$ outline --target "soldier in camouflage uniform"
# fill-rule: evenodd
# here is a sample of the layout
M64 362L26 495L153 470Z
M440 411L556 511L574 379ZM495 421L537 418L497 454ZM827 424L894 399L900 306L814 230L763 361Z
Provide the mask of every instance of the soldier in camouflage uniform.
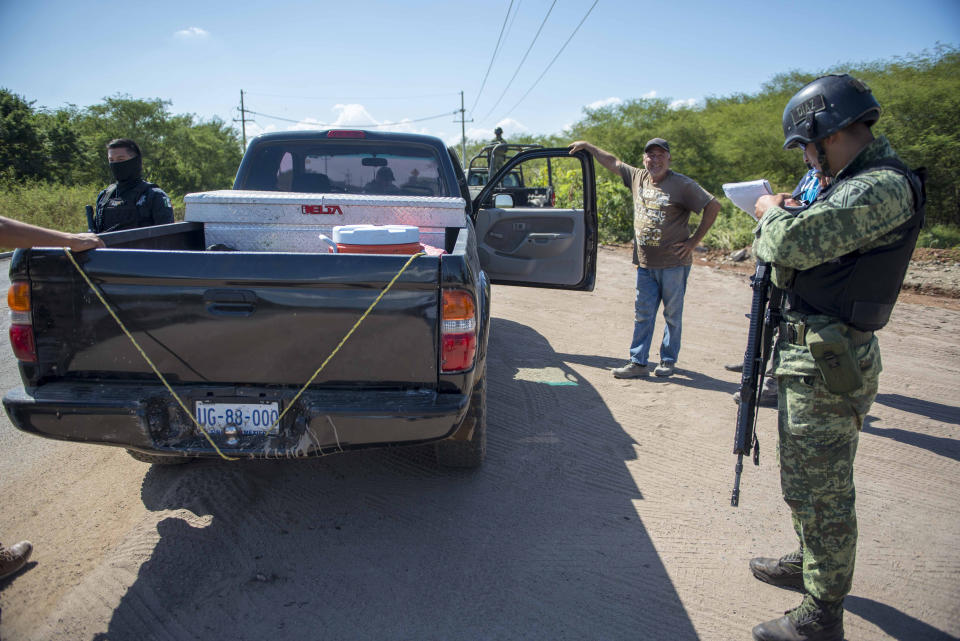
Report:
M847 75L831 75L812 81L792 98L784 111L785 148L801 146L833 184L805 209L788 211L782 206L788 194L767 195L758 200L755 257L774 266L773 282L787 292L788 300L773 368L779 382L779 452L782 493L790 509L800 549L781 558L754 558L749 565L758 580L806 592L801 605L780 618L755 626L752 636L759 641L843 640L842 603L852 584L857 538L853 465L860 429L877 392L881 361L875 330L886 324L901 285L923 218L923 187L920 178L904 166L884 137L874 138L870 128L880 116L880 107L865 84Z

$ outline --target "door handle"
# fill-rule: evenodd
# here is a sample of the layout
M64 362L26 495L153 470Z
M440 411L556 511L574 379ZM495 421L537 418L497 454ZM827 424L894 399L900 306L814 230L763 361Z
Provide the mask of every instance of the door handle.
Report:
M563 239L567 239L571 237L571 234L557 233L531 233L526 235L526 243L544 244Z
M246 316L252 314L256 307L256 295L253 291L247 290L213 289L204 292L204 302L209 313L214 314L232 316Z

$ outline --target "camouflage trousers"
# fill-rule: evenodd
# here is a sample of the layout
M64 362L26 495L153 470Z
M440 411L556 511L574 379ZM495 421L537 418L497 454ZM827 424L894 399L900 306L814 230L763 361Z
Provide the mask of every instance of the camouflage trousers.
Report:
M850 591L855 562L858 531L856 518L853 464L858 444L859 431L877 392L878 377L882 368L877 340L875 336L869 343L855 348L864 384L852 393L836 394L828 390L807 348L783 342L779 343L775 369L779 384L778 456L780 461L782 494L792 513L793 524L803 552L803 578L806 592L819 599L838 602Z

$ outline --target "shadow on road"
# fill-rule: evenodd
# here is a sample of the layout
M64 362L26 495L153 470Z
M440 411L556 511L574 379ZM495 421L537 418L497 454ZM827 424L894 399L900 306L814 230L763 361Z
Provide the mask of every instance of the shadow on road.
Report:
M868 416L864 423L863 432L891 439L899 442L921 448L941 456L960 461L960 441L954 438L936 436L898 428L882 428L874 425L875 417ZM895 394L878 394L876 402L885 406L926 417L945 424L960 425L960 408Z
M947 424L960 425L960 407L952 406L905 396L898 394L877 394L876 402L889 407L916 414Z
M866 598L849 595L844 600L844 606L846 610L877 626L888 635L899 641L955 641L956 638L928 624L885 604Z
M633 505L643 495L624 463L634 457L632 440L614 419L597 391L568 367L541 335L524 325L493 318L488 363L488 459L479 471L443 471L417 451L400 449L359 452L303 461L226 463L208 461L174 469L155 466L145 476L141 499L151 511L172 511L158 525L159 540L114 612L105 639L151 638L296 639L697 639L696 632ZM522 378L520 372L562 369L566 382L557 386Z
M739 390L739 383L733 383L714 378L702 373L682 368L678 366L673 376L661 378L651 374L642 380L646 382L670 383L707 391L716 391L732 394ZM600 369L610 370L624 366L628 359L578 354L558 353L556 357L568 363L579 364ZM656 367L656 361L650 361L649 366L651 371Z

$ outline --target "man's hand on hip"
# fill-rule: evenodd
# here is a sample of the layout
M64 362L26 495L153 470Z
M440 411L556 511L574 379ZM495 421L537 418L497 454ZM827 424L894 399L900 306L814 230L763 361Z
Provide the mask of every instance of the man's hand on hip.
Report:
M691 255L698 243L698 241L692 237L687 240L673 245L673 251L683 262Z

